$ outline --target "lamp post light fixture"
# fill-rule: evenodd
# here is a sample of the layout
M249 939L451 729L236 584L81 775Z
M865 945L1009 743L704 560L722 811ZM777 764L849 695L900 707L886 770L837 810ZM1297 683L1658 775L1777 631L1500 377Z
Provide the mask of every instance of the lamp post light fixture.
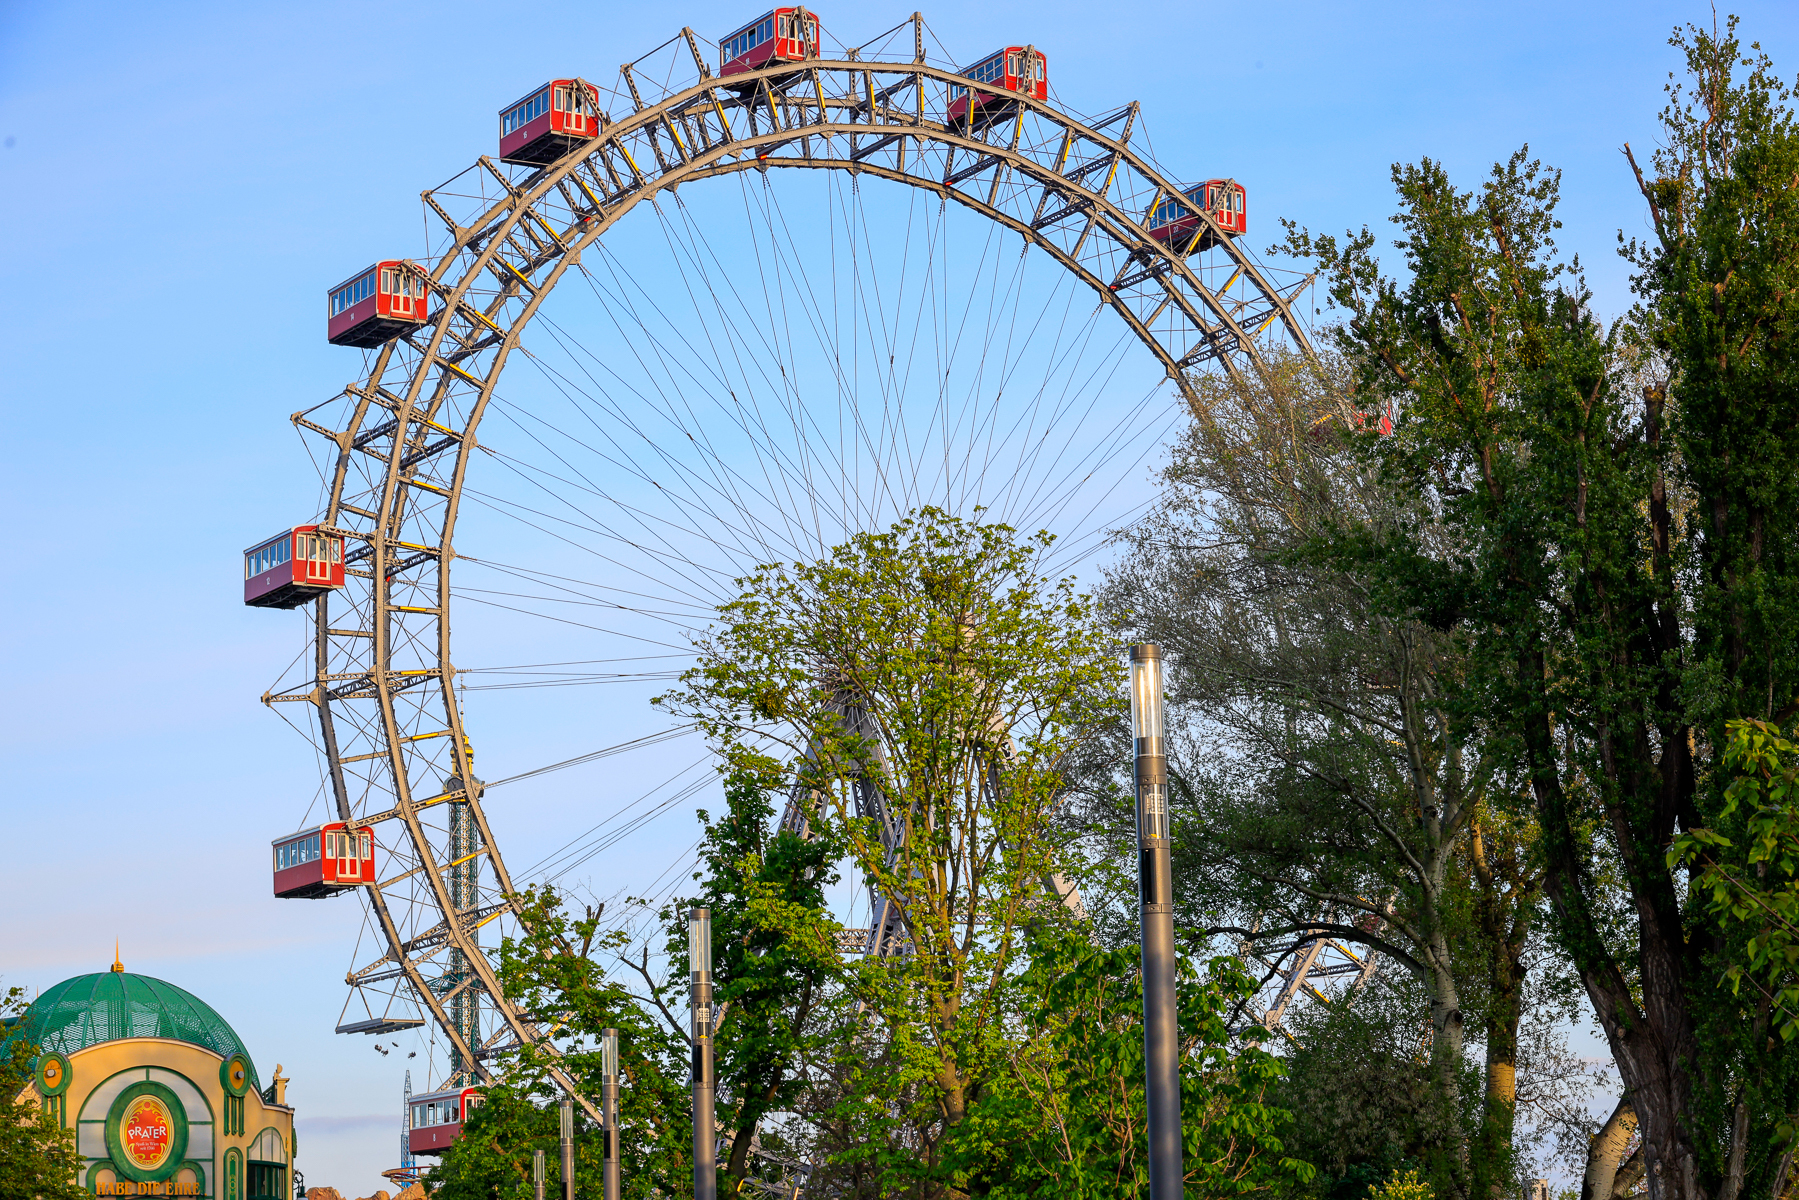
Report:
M538 1149L533 1151L533 1168L534 1200L544 1200L545 1170L545 1159L543 1150Z
M574 1121L572 1098L565 1096L560 1103L560 1143L563 1192L564 1200L575 1200L573 1131Z
M1171 854L1160 651L1153 643L1132 647L1130 669L1132 723L1135 752L1134 774L1140 859L1141 950L1150 1200L1180 1200L1183 1183Z
M694 907L690 912L689 930L691 986L694 1196L695 1200L716 1200L716 1141L714 1105L715 1089L713 1052L710 915L707 907Z
M604 1145L603 1188L604 1200L620 1200L619 1116L618 1029L609 1027L602 1033L602 1112Z

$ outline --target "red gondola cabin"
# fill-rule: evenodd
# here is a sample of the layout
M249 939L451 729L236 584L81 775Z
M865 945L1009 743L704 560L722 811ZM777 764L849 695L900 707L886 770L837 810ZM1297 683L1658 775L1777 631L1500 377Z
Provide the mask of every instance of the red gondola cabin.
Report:
M483 1098L478 1089L467 1087L413 1096L408 1135L409 1150L415 1155L441 1155L460 1134L462 1125L474 1108L479 1107Z
M1246 190L1235 181L1214 179L1187 189L1180 196L1164 198L1153 211L1147 226L1150 235L1182 252L1207 249L1217 244L1217 237L1199 218L1197 211L1208 212L1219 230L1228 235L1239 235L1247 232ZM1197 231L1198 244L1192 244Z
M1029 46L1011 46L997 52L962 73L966 77L991 86L995 91L972 90L962 85L952 85L949 91L948 124L953 128L981 129L1014 113L1018 105L1005 93L1021 94L1037 100L1047 99L1047 63L1045 55Z
M342 587L345 581L344 542L341 536L318 533L318 525L303 525L286 531L245 551L245 579L244 602L249 606L292 609L325 592Z
M784 63L801 62L818 57L820 27L816 13L798 6L775 9L720 41L720 76L725 78Z
M273 841L273 894L279 898L321 898L355 887L375 883L375 861L372 831L365 829L351 830L345 822L333 822Z
M377 263L331 289L328 294L328 341L334 345L364 348L376 346L425 323L428 315L428 287L425 276L410 263L400 260L386 260Z
M540 165L553 162L599 134L597 91L570 78L550 81L500 112L499 156L502 162L525 165Z

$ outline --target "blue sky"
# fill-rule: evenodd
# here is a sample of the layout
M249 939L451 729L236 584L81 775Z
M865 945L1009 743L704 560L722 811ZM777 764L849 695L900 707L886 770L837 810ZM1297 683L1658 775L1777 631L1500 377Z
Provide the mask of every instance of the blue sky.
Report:
M256 700L296 650L294 622L238 604L239 550L313 510L317 483L287 415L327 397L355 372L355 356L323 342L323 289L375 258L416 251L424 237L417 195L490 150L495 110L547 77L602 77L688 24L708 40L760 12L710 3L561 6L378 3L115 5L13 1L0 8L0 258L6 586L1 594L7 787L0 825L0 978L38 988L107 964L117 937L128 967L174 981L212 1002L242 1033L265 1076L281 1061L302 1116L302 1168L311 1182L362 1195L391 1164L403 1058L333 1034L360 919L349 903L281 904L267 895L267 840L295 825L318 780L307 745ZM1154 156L1188 179L1230 174L1250 187L1253 243L1273 242L1282 215L1324 232L1385 222L1391 162L1435 156L1467 187L1520 144L1565 171L1562 247L1583 257L1602 312L1616 315L1629 301L1615 233L1638 234L1644 222L1619 145L1652 146L1675 22L1710 17L1709 9L1664 3L1310 4L1169 7L1127 16L1111 6L1000 3L925 11L934 35L963 62L1005 43L1028 40L1048 52L1057 96L1082 112L1140 99ZM603 817L633 779L586 776L495 801L496 818L526 856ZM656 726L637 692L608 693L602 728L513 726L495 774L527 768ZM1754 3L1739 10L1789 78L1799 67L1799 21L1791 4ZM863 5L821 8L827 29L852 43L908 16ZM677 812L644 855L692 840L691 817ZM635 864L598 862L591 887L604 893Z

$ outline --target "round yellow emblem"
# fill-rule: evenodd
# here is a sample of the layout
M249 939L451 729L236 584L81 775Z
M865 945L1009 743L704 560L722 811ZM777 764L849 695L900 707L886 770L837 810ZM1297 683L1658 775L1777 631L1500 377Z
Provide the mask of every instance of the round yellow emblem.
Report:
M42 1075L43 1081L49 1089L54 1089L60 1086L63 1076L63 1070L60 1062L55 1059L49 1059L43 1064Z
M166 1106L157 1097L145 1095L138 1097L130 1103L120 1123L120 1143L130 1164L142 1171L153 1171L161 1167L171 1154L174 1144L174 1121Z

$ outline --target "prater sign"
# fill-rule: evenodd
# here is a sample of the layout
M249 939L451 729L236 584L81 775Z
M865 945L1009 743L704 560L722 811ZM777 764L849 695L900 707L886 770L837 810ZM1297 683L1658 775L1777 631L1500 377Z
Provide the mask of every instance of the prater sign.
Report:
M121 1147L130 1164L142 1171L153 1172L162 1167L170 1157L174 1141L174 1120L165 1104L156 1096L142 1095L132 1100L121 1123Z

